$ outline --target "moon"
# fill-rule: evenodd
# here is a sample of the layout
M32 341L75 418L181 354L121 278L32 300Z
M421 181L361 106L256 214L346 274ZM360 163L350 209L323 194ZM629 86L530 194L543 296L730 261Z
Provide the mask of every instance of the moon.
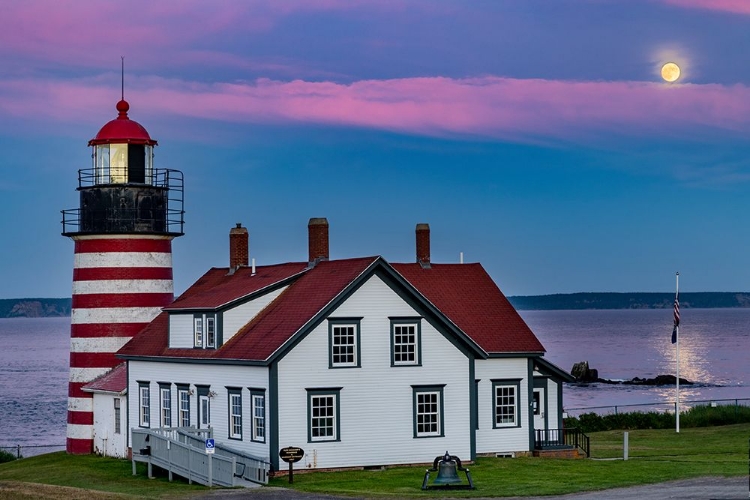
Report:
M676 81L680 76L680 69L678 65L672 62L668 62L662 66L661 71L661 75L664 80L671 83Z

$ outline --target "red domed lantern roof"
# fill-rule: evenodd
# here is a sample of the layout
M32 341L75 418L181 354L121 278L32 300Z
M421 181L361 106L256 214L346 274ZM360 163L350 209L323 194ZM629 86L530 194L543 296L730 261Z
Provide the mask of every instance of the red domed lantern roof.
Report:
M150 145L157 145L157 141L150 138L148 133L145 128L138 123L129 119L127 113L129 109L129 105L126 100L122 100L117 103L116 108L118 112L118 117L105 124L100 130L94 139L89 141L89 146L104 144L117 143L141 144Z

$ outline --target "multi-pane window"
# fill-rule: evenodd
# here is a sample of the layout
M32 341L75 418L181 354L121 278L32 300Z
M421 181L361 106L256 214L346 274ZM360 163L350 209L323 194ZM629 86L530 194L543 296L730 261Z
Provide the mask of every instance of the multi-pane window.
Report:
M206 317L206 346L210 348L215 347L215 340L216 335L215 328L215 318L211 317Z
M194 348L216 348L220 342L217 327L217 319L215 314L210 314L196 313L193 318Z
M420 365L420 350L419 346L420 336L420 325L419 320L397 319L391 318L391 324L392 366L411 365Z
M188 387L183 388L178 386L178 406L179 404L178 412L179 426L184 427L190 427L190 395Z
M414 437L423 437L442 436L444 427L443 422L443 386L413 386L414 396Z
M194 317L194 347L203 347L203 317Z
M339 429L339 410L338 406L340 389L321 390L308 390L308 435L309 441L335 441L340 440Z
M330 328L331 346L331 366L336 367L353 367L358 366L358 324L331 324Z
M252 440L255 441L264 442L265 440L266 421L265 414L265 395L262 393L256 393L251 393L252 413Z
M241 389L228 389L229 399L229 437L233 439L242 439L242 406Z
M139 425L142 427L149 427L150 423L150 390L149 385L146 381L145 383L139 383Z
M114 398L114 431L116 435L121 433L121 398Z
M507 427L518 426L520 421L519 416L520 406L519 395L520 381L514 380L493 380L493 427Z
M162 427L172 427L171 389L170 387L162 384L160 384L160 400L161 404L160 421Z

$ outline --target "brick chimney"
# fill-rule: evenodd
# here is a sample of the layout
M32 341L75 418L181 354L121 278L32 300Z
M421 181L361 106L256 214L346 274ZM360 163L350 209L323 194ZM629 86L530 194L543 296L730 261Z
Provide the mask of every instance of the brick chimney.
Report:
M429 224L425 223L420 223L416 225L416 256L417 262L424 268L430 268L430 231Z
M326 218L310 218L308 225L309 247L309 262L314 263L323 260L329 260L329 225Z
M230 269L235 269L242 266L247 267L249 262L249 237L247 228L242 227L241 223L237 223L235 228L231 228L229 235L230 259Z

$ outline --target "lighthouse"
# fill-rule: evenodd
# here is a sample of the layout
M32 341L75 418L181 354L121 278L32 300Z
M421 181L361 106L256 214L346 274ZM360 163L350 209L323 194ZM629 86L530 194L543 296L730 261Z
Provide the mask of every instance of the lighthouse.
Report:
M157 144L142 125L128 118L129 104L123 99L116 104L118 116L104 125L89 143L92 150L92 168L78 170L79 208L62 211L63 235L74 241L70 363L66 443L67 453L88 454L93 452L93 394L82 391L81 387L114 368L120 362L114 354L172 301L174 296L171 245L173 239L184 234L183 177L181 171L154 168L154 148Z

